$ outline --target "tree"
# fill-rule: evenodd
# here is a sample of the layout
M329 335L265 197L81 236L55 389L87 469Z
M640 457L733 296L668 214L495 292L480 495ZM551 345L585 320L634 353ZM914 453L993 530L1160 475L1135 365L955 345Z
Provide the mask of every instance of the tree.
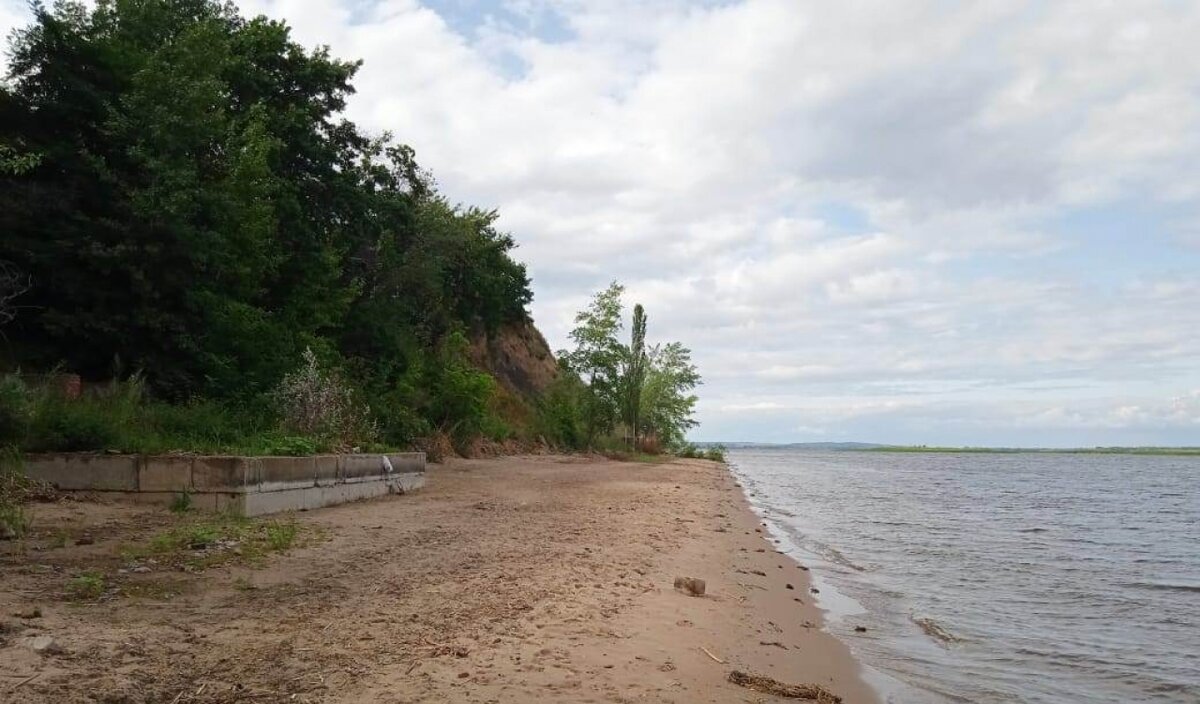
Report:
M586 384L582 412L587 446L592 447L599 434L610 431L620 410L621 362L627 356L618 338L622 325L621 319L623 286L614 281L603 291L596 294L587 308L576 315L576 327L569 333L576 349L559 353L568 369L579 377Z
M644 432L654 437L663 447L674 449L684 444L687 430L698 425L692 416L697 398L691 391L701 383L700 375L691 361L691 352L680 343L673 342L660 347L656 346L649 351L646 377L642 387L641 402Z
M630 437L630 445L633 450L638 446L640 423L641 398L647 370L647 354L645 341L647 321L643 306L636 303L633 312L630 346L625 349L624 366L622 372L621 394L622 398L622 418Z
M0 327L15 319L17 307L13 302L28 290L30 285L28 278L23 276L9 263L0 260Z
M4 329L12 361L29 369L63 367L89 378L107 378L117 357L129 369L141 369L159 396L252 399L275 387L310 348L323 364L342 369L373 398L377 413L400 414L393 401L402 396L421 406L430 425L476 420L476 404L429 404L408 391L430 364L462 371L442 350L455 331L494 331L505 323L526 321L531 294L525 267L513 259L514 238L496 229L496 212L451 204L435 190L433 178L417 165L413 151L386 135L370 136L342 117L360 63L333 58L327 49L308 50L293 41L288 25L262 17L243 18L232 3L215 0L101 0L34 5L34 23L13 35L8 80L0 83L0 257L33 286L21 298L22 314ZM445 387L482 387L477 378L459 375Z
M674 450L684 444L687 430L696 426L693 414L697 397L691 392L702 382L688 349L678 342L647 346L647 316L642 305L634 305L629 344L624 346L617 338L621 328L623 286L613 281L606 290L596 293L588 307L576 316L576 327L569 335L576 345L574 350L559 353L565 372L579 382L581 401L578 405L585 432L586 445L591 448L599 435L611 431L618 418L624 424L626 445L637 449L642 438L653 439L655 445ZM570 427L563 419L574 406L561 400L546 413L555 419L547 426Z

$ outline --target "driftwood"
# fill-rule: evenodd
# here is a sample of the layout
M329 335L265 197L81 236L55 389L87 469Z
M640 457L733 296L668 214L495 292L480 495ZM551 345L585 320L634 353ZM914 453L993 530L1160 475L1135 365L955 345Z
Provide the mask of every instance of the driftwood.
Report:
M842 699L820 685L810 684L796 685L783 683L768 677L734 670L728 675L728 680L737 685L762 693L785 698L810 700L825 704L840 704Z

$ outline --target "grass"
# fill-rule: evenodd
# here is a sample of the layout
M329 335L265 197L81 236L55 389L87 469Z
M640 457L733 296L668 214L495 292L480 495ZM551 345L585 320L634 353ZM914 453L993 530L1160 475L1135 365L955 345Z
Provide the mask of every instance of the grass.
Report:
M20 453L13 447L0 448L0 538L17 539L23 538L28 532L31 521L23 506L31 489L30 482L23 474L21 465L22 461Z
M331 449L316 439L291 435L279 429L279 421L272 409L261 403L236 404L199 399L179 405L151 399L141 378L136 376L124 381L116 381L72 399L53 385L26 384L17 374L0 375L0 444L9 444L25 452L114 451L147 454L167 454L180 451L211 454L266 455L309 455Z
M181 514L178 523L154 535L141 544L123 547L119 552L125 563L148 562L156 566L153 574L142 578L105 573L93 568L66 581L65 593L72 602L94 601L111 590L124 597L166 600L186 590L189 582L164 577L167 573L196 572L229 564L259 565L271 554L282 553L302 543L304 538L317 539L321 532L286 519L254 519L225 514ZM235 589L245 591L255 589L246 578L237 578L233 584Z
M85 601L96 600L105 593L107 585L104 576L100 573L92 571L87 571L69 580L66 586L67 596L74 601Z
M127 559L133 561L153 558L158 562L194 570L206 569L235 561L258 563L271 553L284 552L296 545L303 529L292 520L251 519L227 514L208 514L184 518L179 524L153 536L146 544L121 551Z
M191 510L193 501L190 491L185 490L175 495L172 499L169 508L172 513L183 514Z

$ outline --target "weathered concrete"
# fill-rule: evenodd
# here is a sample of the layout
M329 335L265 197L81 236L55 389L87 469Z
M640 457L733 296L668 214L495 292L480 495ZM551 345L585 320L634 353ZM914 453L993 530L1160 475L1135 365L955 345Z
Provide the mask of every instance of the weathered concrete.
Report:
M136 489L140 492L180 492L193 490L193 481L192 474L194 458L186 456L144 456L139 459L138 484Z
M70 453L29 455L25 459L25 471L31 477L50 483L65 491L138 491L139 458L135 456Z
M232 456L200 456L193 459L191 488L196 492L219 491L239 491L254 490L261 482L261 461L267 458Z
M394 453L387 455L328 455L297 457L180 456L145 456L78 454L28 455L25 462L26 475L69 491L103 492L136 502L167 504L184 491L190 492L194 509L209 511L229 511L250 516L287 510L306 510L393 493L401 494L424 486L425 453Z

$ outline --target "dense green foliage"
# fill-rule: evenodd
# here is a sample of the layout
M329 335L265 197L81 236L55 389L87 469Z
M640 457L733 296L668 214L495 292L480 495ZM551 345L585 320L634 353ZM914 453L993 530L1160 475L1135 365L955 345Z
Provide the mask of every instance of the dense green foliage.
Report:
M483 427L493 380L464 363L462 330L487 331L526 318L531 295L525 268L510 257L514 240L494 228L496 213L453 205L440 195L407 148L341 118L358 66L297 45L282 22L241 18L232 4L208 0L99 0L93 10L73 1L35 7L35 22L12 38L10 73L0 91L0 260L22 292L10 302L0 289L0 305L17 313L3 328L0 357L9 368L42 371L58 367L96 381L143 373L148 393L138 403L154 407L156 397L193 409L220 406L228 426L253 418L308 349L368 403L381 441L401 445L435 428L474 433ZM82 446L110 443L98 426Z
M697 398L691 391L702 382L697 370L691 361L690 351L679 342L651 345L646 344L647 317L641 304L634 307L629 346L620 342L623 286L615 282L606 289L596 294L587 308L579 313L570 336L577 347L559 352L564 368L564 383L555 402L542 411L553 419L554 428L577 429L574 436L582 447L595 448L618 435L629 449L679 451L686 448L686 431L696 425L693 415ZM567 420L573 411L575 420Z
M77 398L70 398L51 386L25 383L15 375L0 376L0 445L19 447L28 451L74 451L104 449L144 453L188 451L217 454L302 455L335 448L332 437L292 435L278 425L271 407L199 399L184 403L170 403L150 397L140 376L110 384Z

